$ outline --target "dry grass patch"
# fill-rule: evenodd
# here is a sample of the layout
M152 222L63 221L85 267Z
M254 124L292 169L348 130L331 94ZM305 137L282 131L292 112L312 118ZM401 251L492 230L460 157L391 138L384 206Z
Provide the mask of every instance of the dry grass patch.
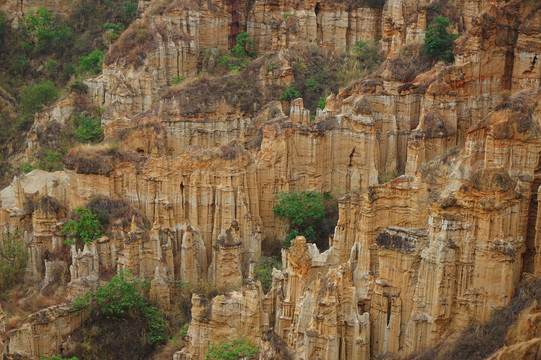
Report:
M72 149L68 153L64 158L64 164L67 169L72 170L80 174L89 174L109 176L116 165L122 162L132 162L138 164L146 160L139 156L137 152L131 151L125 151L119 150L116 144L106 143L101 144L95 145L85 144Z

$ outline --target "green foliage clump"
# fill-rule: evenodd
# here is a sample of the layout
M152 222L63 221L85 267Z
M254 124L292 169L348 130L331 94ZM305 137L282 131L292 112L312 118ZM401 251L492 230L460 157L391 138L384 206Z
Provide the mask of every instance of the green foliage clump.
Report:
M246 58L238 58L230 56L223 56L221 57L220 57L218 61L219 61L220 65L227 68L234 74L238 73L242 71L246 68L247 64L247 62Z
M432 24L428 26L424 40L425 44L425 53L432 58L449 63L454 62L453 43L458 37L458 35L449 32L450 20L441 16L436 18Z
M150 288L150 283L140 278L136 278L128 271L119 271L110 281L107 285L101 287L95 292L90 292L83 296L77 297L72 304L72 308L77 311L89 309L91 311L95 309L98 317L116 321L126 319L143 318L146 322L147 333L145 335L147 344L154 346L167 340L166 331L166 325L162 314L154 307L150 306L143 296Z
M35 169L39 169L50 172L63 170L63 155L60 153L50 149L42 148L38 153L34 162L25 162L21 168L24 173L29 173Z
M317 191L301 191L299 192L282 192L275 195L275 197L278 202L272 209L274 216L283 220L288 220L291 224L291 230L289 234L286 238L286 245L289 246L291 242L296 236L303 235L309 243L317 241L316 232L316 226L325 219L325 206L323 203L323 197L321 193Z
M72 45L75 37L72 29L65 25L57 22L51 11L43 7L34 11L30 10L23 18L23 24L27 37L27 41L23 43L23 47L30 52L39 53L45 53L51 51L51 49L61 51Z
M80 66L76 68L76 71L80 73L88 73L93 75L97 75L102 71L104 54L101 50L96 50L86 56L80 56L79 61Z
M28 260L28 253L22 237L19 231L3 233L0 242L0 294L22 281Z
M172 84L174 85L178 85L182 83L185 79L185 77L183 76L176 76L172 78Z
M25 172L23 173L28 173L36 169L37 167L28 162L24 162L23 166L21 167L21 171Z
M38 168L50 172L55 171L59 171L63 169L62 154L52 150L47 149L44 156L39 159L38 164Z
M102 226L100 222L97 218L97 215L85 207L80 207L75 210L76 220L69 220L67 224L65 224L62 230L62 234L67 235L71 238L75 238L80 240L84 243L87 244L102 236ZM67 243L74 244L73 240L68 240Z
M286 100L288 101L301 97L301 93L293 86L290 86L282 92L279 98L281 100Z
M324 97L320 97L319 101L318 102L318 108L322 110L325 109L326 103L326 98Z
M244 340L240 335L230 343L223 341L216 343L211 344L208 349L208 353L205 357L205 360L237 360L246 357L250 355L258 355L258 348L253 344L249 342Z
M249 39L250 35L244 31L237 35L236 40L236 45L231 49L231 53L234 57L238 58L242 58L246 57L255 58L257 57L257 53L253 50L254 46L252 41Z
M184 325L180 331L180 335L182 336L186 336L188 334L189 324L188 323L184 324Z
M79 114L78 116L74 116L71 121L72 121L74 128L74 134L78 140L84 143L98 143L103 140L104 132L103 128L101 126L101 119L88 116L83 115L85 114Z
M272 285L272 272L274 268L281 270L282 266L281 261L277 258L273 257L261 256L256 263L255 269L254 271L255 279L260 281L265 292L266 293L271 289Z
M57 99L59 92L52 81L48 80L32 85L24 86L21 90L19 98L22 112L21 118L18 121L19 128L27 129L35 113L42 110L44 105L48 105Z
M70 85L70 90L80 93L85 94L88 92L88 86L81 81L75 81L71 84Z
M76 357L64 358L60 356L53 356L49 358L42 356L39 358L42 360L80 360Z
M245 69L249 64L252 58L256 58L258 54L253 51L253 44L249 37L251 36L243 31L236 36L236 44L230 51L231 56L223 56L218 59L221 65L227 68L234 73L238 73Z
M55 70L57 65L55 60L51 59L50 58L47 62L47 64L45 66L46 69L49 73L53 73Z

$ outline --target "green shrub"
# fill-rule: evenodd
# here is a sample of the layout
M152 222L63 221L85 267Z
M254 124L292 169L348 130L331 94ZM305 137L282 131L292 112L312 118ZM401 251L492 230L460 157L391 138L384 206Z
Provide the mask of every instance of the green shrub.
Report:
M70 84L70 90L80 93L85 94L87 94L88 90L88 86L83 82L79 80L77 80Z
M63 24L57 23L53 14L46 8L42 7L34 11L30 10L23 18L23 25L29 40L22 44L24 48L33 52L48 52L52 49L61 50L71 46L75 37L72 29Z
M251 36L244 31L237 35L236 40L236 45L231 49L231 53L234 57L239 58L246 58L244 57L256 58L258 54L253 51L254 46L252 42L249 37Z
M67 224L65 224L61 232L63 235L68 235L70 239L65 242L70 244L74 244L73 238L80 239L83 243L87 244L102 236L102 226L98 219L96 214L92 212L85 207L80 207L75 210L76 219L69 220Z
M246 68L247 64L248 63L247 58L238 58L230 56L221 56L218 60L220 64L221 65L227 68L233 73L238 73L242 71Z
M301 97L301 93L293 86L291 86L282 92L279 98L281 100L285 100L289 101Z
M96 75L102 72L103 62L104 55L102 51L96 50L86 56L79 57L79 62L80 66L76 68L76 71L80 73L88 73Z
M136 17L138 6L138 2L136 1L134 2L130 1L126 1L121 3L118 7L118 12L120 13L118 17L121 22L127 27L130 23L134 21Z
M186 336L188 334L189 324L188 323L184 324L184 325L180 331L180 335L182 336Z
M45 66L46 70L50 73L54 73L56 69L56 61L52 59L49 59Z
M436 18L432 24L428 26L424 40L425 44L425 50L426 54L435 59L449 63L454 62L453 43L458 37L458 35L450 33L449 30L450 23L449 19L441 16Z
M172 84L174 85L178 85L182 83L185 79L185 77L181 76L176 76L172 78Z
M231 56L221 56L219 59L219 63L223 66L227 68L234 73L238 73L244 70L250 63L252 58L258 57L257 55L253 50L253 44L249 37L250 35L243 31L236 36L236 44L230 51Z
M147 343L153 346L166 341L166 326L162 314L154 307L150 306L143 296L150 288L150 282L142 279L133 277L130 271L119 271L110 281L107 285L101 287L95 292L90 292L83 296L77 297L72 304L72 309L79 311L87 310L91 311L95 309L98 317L117 321L123 319L145 318L147 324L146 328L148 332L145 335Z
M42 356L39 358L42 360L80 360L76 357L65 358L58 356L53 356L49 358Z
M101 126L101 118L96 118L90 117L83 114L79 114L78 116L74 116L71 121L75 129L74 134L79 140L85 143L97 143L103 140L104 132L103 128Z
M274 268L281 270L282 266L281 262L278 258L272 257L261 256L256 263L255 269L254 271L255 279L260 281L265 292L266 293L271 289L272 285L272 272Z
M111 42L112 42L118 38L124 28L123 24L119 23L121 24L106 24L103 26L105 30L110 32L107 35L107 39Z
M317 191L302 191L298 192L282 192L275 195L275 197L278 202L273 208L274 217L289 221L291 226L290 231L285 240L285 245L290 247L290 242L297 236L304 236L308 242L313 242L317 243L319 249L326 249L328 246L328 236L334 231L338 218L338 205L336 199L329 193L321 193Z
M18 122L19 127L23 129L27 129L36 112L41 111L44 105L49 105L57 99L59 93L53 82L49 80L34 85L24 86L21 90L19 98L20 102L20 106L22 114Z
M253 344L244 340L240 335L230 343L223 341L216 343L211 344L208 349L208 353L205 357L205 360L237 360L241 358L244 358L250 355L258 355L258 348Z
M62 154L59 153L52 150L45 150L45 155L38 160L38 168L49 172L58 171L62 170L63 168L62 158Z
M14 286L22 281L28 260L28 253L22 237L19 231L3 233L0 242L0 293Z
M28 173L36 169L37 167L34 166L28 162L24 162L24 164L21 168L21 171L25 172L23 173Z
M45 81L32 86L24 86L21 91L20 96L20 102L21 108L25 114L29 114L33 115L34 113L42 110L44 105L48 105L55 101L59 94L53 82L49 80L50 81Z
M300 192L282 192L275 195L275 197L278 202L273 208L274 216L284 220L290 221L292 229L286 241L291 239L298 235L304 235L308 242L316 242L316 233L314 228L319 223L323 221L325 216L325 208L323 202L323 198L321 193L316 191L302 191Z
M318 107L319 109L324 110L326 105L326 98L324 97L320 97L319 101L318 102Z

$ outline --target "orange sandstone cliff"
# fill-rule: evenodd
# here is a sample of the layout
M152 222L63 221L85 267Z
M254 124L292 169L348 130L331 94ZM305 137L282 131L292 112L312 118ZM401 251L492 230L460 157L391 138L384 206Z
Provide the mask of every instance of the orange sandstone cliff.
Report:
M482 323L509 302L524 273L541 276L541 228L538 189L541 184L541 97L540 86L541 10L537 4L523 1L450 0L460 36L454 45L455 64L439 64L407 81L397 76L394 61L404 48L422 44L434 1L386 0L381 8L361 3L326 1L250 1L240 4L241 26L252 35L255 48L261 56L240 73L196 78L202 72L211 72L228 45L230 13L227 2L161 1L139 2L139 17L107 52L102 74L85 81L89 88L86 101L102 108L107 140L102 144L73 149L64 160L65 170L52 173L36 170L16 178L0 192L0 226L3 231L20 229L30 254L26 276L41 293L53 284L59 272L69 298L101 286L106 272L127 269L152 282L151 298L164 310L175 304L174 282L220 285L238 289L212 298L194 294L185 348L173 354L173 359L204 359L210 344L234 338L238 333L259 346L261 359L373 359L391 354L407 355L431 346L467 327L473 318ZM387 60L373 73L328 96L325 108L311 115L301 99L280 102L278 85L291 85L295 60L312 44L339 51L349 50L356 42L379 39ZM267 293L253 275L253 263L261 256L263 239L284 237L286 226L272 216L276 192L314 190L339 194L339 220L327 250L321 251L301 236L281 251L282 269L272 271L272 287ZM66 305L55 305L32 314L19 325L5 332L4 316L0 308L0 355L33 359L60 354L69 347L69 337L85 320ZM129 202L130 216L113 223L110 232L91 244L60 253L66 236L61 231L69 212L98 196ZM505 346L492 359L521 359L532 353L539 357L539 333L519 330L538 319L538 304L521 312ZM38 116L27 141L31 152L36 135L53 122L64 123L73 115L76 94L71 94ZM170 87L174 76L187 77L185 85ZM402 174L380 185L382 173ZM244 89L243 78L256 79Z

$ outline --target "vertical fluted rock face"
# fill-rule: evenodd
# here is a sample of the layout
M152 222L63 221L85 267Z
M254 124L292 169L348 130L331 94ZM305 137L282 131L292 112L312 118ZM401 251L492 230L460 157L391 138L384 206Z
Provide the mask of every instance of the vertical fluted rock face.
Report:
M235 225L219 236L215 245L214 244L213 258L209 268L209 282L215 286L220 286L236 288L242 284L242 243L240 239L233 234L238 230Z
M391 54L396 54L403 46L414 44L421 44L424 37L426 26L426 12L425 8L427 1L425 0L420 1L406 0L387 0L383 12L382 20L383 36L384 36L383 47Z
M189 83L160 97L173 76L190 76L211 66L222 53L212 48L203 62L198 52L210 47L226 48L229 16L227 3L205 3L186 10L178 4L150 4L130 31L146 31L153 36L145 59L131 59L120 40L109 53L103 74L89 81L91 96L98 105L107 107L108 138L120 138L116 155L101 158L93 169L82 155L66 162L67 172L47 173L37 170L15 180L12 185L1 191L0 229L23 228L30 255L29 268L34 279L47 283L66 265L45 255L63 244L59 220L97 194L124 198L143 212L151 224L150 229L132 224L113 226L111 233L82 248L72 247L69 290L75 295L97 287L107 272L127 268L153 282L151 298L165 308L171 305L170 281L236 286L242 284L242 272L260 255L262 238L281 234L272 211L276 192L317 189L346 195L339 200L339 220L328 251L321 253L302 237L293 240L290 249L283 249L283 271L273 270L273 287L266 296L250 271L247 287L209 300L194 294L188 347L177 358L203 359L210 343L234 338L238 332L261 346L263 359L286 354L303 359L365 359L388 353L404 353L419 350L466 326L470 317L485 321L493 309L506 305L522 272L541 274L540 169L541 142L539 92L528 88L539 86L539 8L522 1L494 2L459 0L451 2L460 18L456 28L465 33L455 44L456 64L447 66L440 64L406 85L393 78L387 62L380 71L327 98L327 106L312 119L301 98L288 105L273 101L254 114L210 91L202 99L195 97L202 89L189 90ZM405 45L421 43L431 2L388 0L383 9L349 8L337 3L308 1L296 7L291 3L243 2L242 19L258 50L284 49L261 61L255 70L259 86L273 88L267 65L276 61L277 82L290 86L294 66L286 47L296 41L311 42L344 50L357 41L383 36L382 44L392 57ZM31 322L6 336L10 354L17 351L30 356L53 354L70 329L57 325L42 328ZM68 99L55 114L43 113L38 122L65 121L72 111ZM539 345L524 337L514 345L521 354ZM70 324L69 314L55 313L53 324ZM406 172L382 185L386 171L394 175ZM32 209L30 197L44 195Z
M312 0L297 4L286 2L278 3L258 1L248 11L246 16L247 32L253 34L257 50L261 52L269 49L284 48L295 42L313 43L342 50L350 48L357 41L368 41L373 40L381 34L379 26L381 17L381 9L362 6L355 8L348 7L337 2Z
M217 296L211 300L199 295L194 294L192 298L192 319L188 332L189 344L178 357L182 359L203 359L208 351L209 344L224 340L236 339L239 333L244 335L244 339L254 344L258 344L263 328L261 312L261 301L262 291L260 286L249 285L240 290Z
M39 359L40 356L49 357L56 355L62 345L71 333L81 326L84 316L82 313L77 313L66 306L54 306L39 311L31 315L22 327L10 331L6 334L4 346L9 350L8 354L13 354L32 359Z
M211 3L193 3L165 5L153 2L148 6L141 16L112 47L106 58L103 73L97 77L86 81L93 103L108 110L102 115L106 122L119 118L128 117L149 109L152 102L162 94L176 76L192 77L201 71L212 70L217 64L219 56L227 49L231 17L229 3L219 1ZM287 47L294 42L314 43L342 50L348 49L358 41L370 41L380 36L381 9L364 7L349 9L343 3L307 1L301 5L287 2L280 4L253 1L239 4L240 21L252 36L255 48L258 53ZM149 37L145 41L145 59L122 54L124 44L138 31L143 31ZM210 48L223 49L219 51L204 50Z

